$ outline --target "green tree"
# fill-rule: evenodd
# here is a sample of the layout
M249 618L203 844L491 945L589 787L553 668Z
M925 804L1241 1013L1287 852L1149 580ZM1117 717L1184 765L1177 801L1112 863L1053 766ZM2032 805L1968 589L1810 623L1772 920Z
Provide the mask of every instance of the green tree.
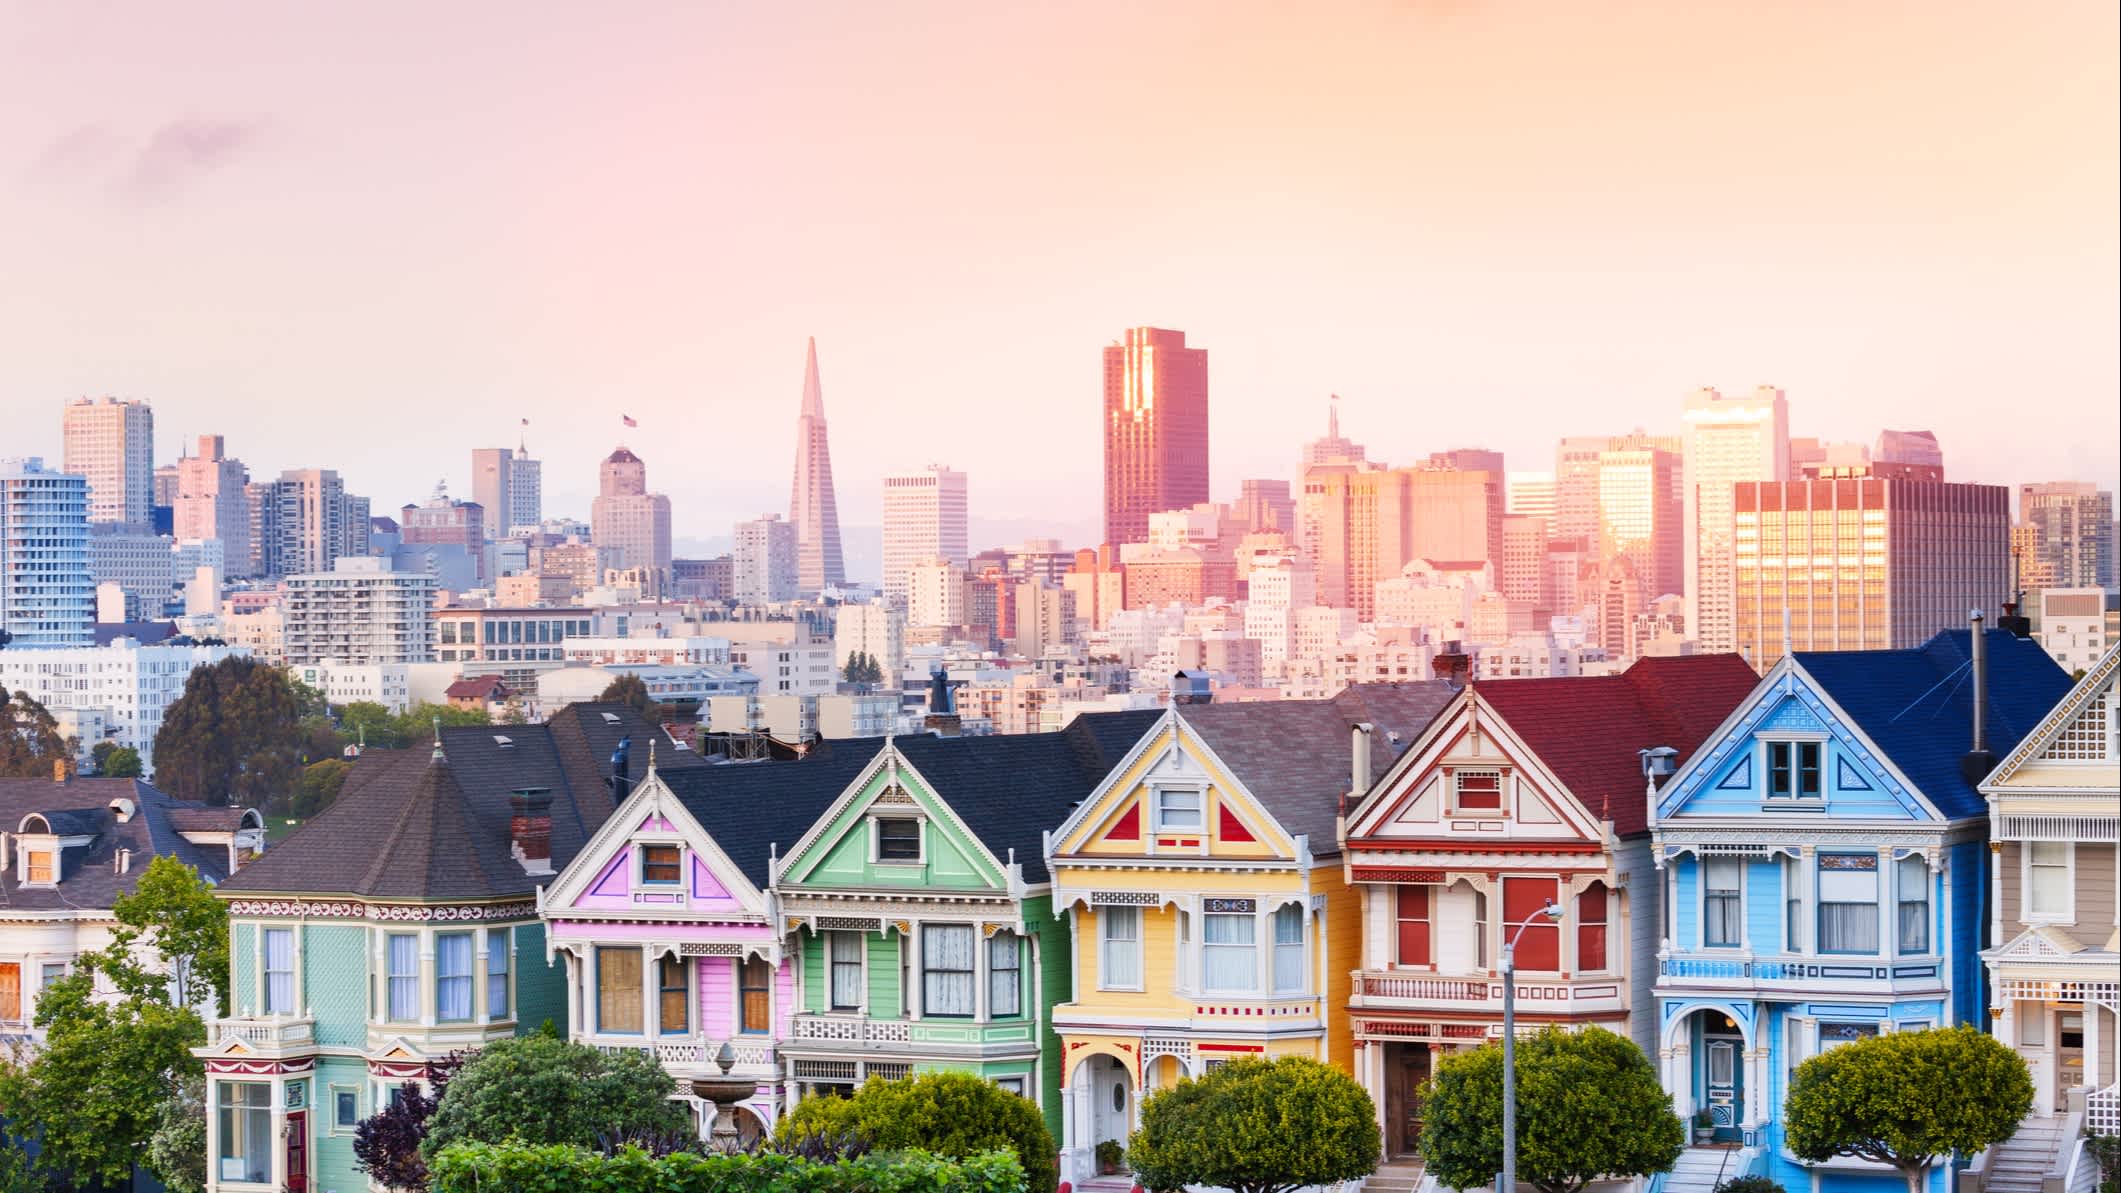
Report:
M633 1050L608 1054L587 1046L534 1035L498 1041L475 1053L451 1079L430 1124L420 1153L429 1160L452 1143L471 1141L498 1143L514 1137L530 1143L593 1146L599 1133L685 1131L691 1126L685 1109L669 1100L676 1082L653 1057Z
M299 819L308 819L331 805L336 799L352 766L347 760L334 757L311 763L304 768L289 802L288 814Z
M357 701L338 707L336 711L343 744L361 744L367 747L388 749L401 747L404 743L398 739L398 718L385 706L377 702Z
M98 775L111 778L140 778L143 774L143 764L138 751L130 747L118 746L113 743L105 742L95 748L101 752L106 745L112 747L95 761Z
M55 719L47 708L23 690L10 694L0 687L0 777L52 777L55 763L63 760L71 764L74 758L73 746L60 730Z
M1035 1103L984 1079L965 1072L941 1072L896 1080L870 1079L851 1098L827 1097L805 1099L775 1127L775 1147L784 1151L811 1139L832 1141L856 1138L879 1151L921 1150L956 1161L999 1150L1013 1151L1028 1177L1026 1189L1044 1193L1057 1187L1057 1148Z
M863 651L856 651L851 653L842 671L842 678L847 683L867 686L871 686L881 683L884 678L883 670L879 662L871 655Z
M206 1158L207 1141L204 1074L184 1076L158 1110L155 1126L148 1140L146 1161L170 1193L203 1193L207 1179Z
M1893 1033L1854 1041L1808 1059L1797 1068L1783 1114L1788 1148L1800 1159L1817 1162L1840 1156L1856 1157L1898 1168L1912 1193L1923 1193L1931 1165L1955 1152L1971 1156L2011 1137L2032 1106L2033 1090L2026 1064L2008 1046L1966 1024L1957 1027Z
M423 703L412 707L394 718L396 744L401 748L432 742L437 723L444 728L488 726L491 718L484 709L461 709L453 706Z
M157 787L181 799L257 807L290 791L299 770L303 744L300 704L288 672L245 656L235 656L191 672L181 696L167 710L155 740Z
M27 1150L14 1140L0 1133L0 1193L45 1193L52 1187L46 1176L39 1169Z
M173 983L176 1006L191 1007L210 1001L226 1013L230 983L229 931L226 905L212 895L212 887L189 866L165 854L150 863L131 892L118 895L112 909L117 924L105 949L84 957L84 963L106 974L119 994L130 999L167 1000Z
M1141 1127L1129 1140L1124 1160L1144 1187L1172 1191L1193 1185L1219 1186L1241 1193L1277 1193L1309 1185L1324 1185L1363 1178L1375 1168L1381 1144L1373 1102L1361 1086L1335 1068L1309 1058L1290 1056L1271 1061L1246 1057L1147 1096L1141 1106Z
M598 698L598 702L626 704L646 717L653 702L645 683L638 675L629 673L619 675L610 681Z
M1574 1193L1595 1178L1645 1176L1670 1169L1684 1147L1685 1128L1674 1112L1652 1064L1630 1039L1594 1026L1571 1032L1550 1027L1517 1043L1518 1178L1545 1193ZM1468 1190L1492 1183L1502 1167L1502 1051L1499 1042L1443 1059L1423 1095L1424 1121L1420 1150L1429 1170L1445 1185Z

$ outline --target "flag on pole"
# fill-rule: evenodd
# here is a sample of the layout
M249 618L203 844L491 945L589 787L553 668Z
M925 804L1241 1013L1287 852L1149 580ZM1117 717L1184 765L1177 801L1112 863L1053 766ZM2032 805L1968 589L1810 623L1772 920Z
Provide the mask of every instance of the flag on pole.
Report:
M632 418L622 414L622 423L625 427L634 428L638 426L637 422Z
M528 427L530 420L526 418L522 418L520 422L523 427Z

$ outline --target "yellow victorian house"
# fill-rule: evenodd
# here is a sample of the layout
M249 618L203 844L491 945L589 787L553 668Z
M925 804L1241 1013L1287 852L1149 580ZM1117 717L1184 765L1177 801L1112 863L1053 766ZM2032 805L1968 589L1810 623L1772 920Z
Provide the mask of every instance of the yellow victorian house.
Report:
M1056 911L1070 919L1075 953L1071 991L1057 991L1051 1022L1061 1041L1063 1178L1079 1183L1096 1175L1098 1143L1124 1140L1138 1122L1139 1096L1238 1056L1305 1055L1352 1069L1352 1042L1346 1014L1351 972L1359 963L1360 907L1344 881L1335 826L1350 793L1367 790L1455 693L1443 681L1352 686L1330 700L1174 705L1046 842Z

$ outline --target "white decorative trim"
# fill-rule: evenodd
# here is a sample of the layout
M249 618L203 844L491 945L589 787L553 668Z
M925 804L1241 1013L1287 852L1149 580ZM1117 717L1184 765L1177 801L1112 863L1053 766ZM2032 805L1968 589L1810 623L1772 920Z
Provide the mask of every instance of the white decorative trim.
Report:
M503 920L534 920L537 916L536 904L530 901L496 904L371 904L347 901L277 900L253 900L235 899L228 904L231 918L349 919L376 922L475 922Z

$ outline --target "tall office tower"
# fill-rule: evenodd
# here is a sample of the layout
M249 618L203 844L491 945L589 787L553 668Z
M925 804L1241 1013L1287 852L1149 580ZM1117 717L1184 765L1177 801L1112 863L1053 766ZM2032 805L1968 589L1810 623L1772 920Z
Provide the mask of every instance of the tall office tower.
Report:
M493 448L472 450L472 500L485 511L485 534L489 541L508 538L516 527L537 527L541 517L541 462L528 456L527 445L519 442L517 449Z
M91 568L88 525L89 491L84 476L46 469L41 458L0 460L0 626L12 648L49 647L88 647L94 645L95 585Z
M2087 482L2047 482L2019 486L2019 517L2022 524L2033 527L2032 554L2050 587L2114 589L2116 582L2114 527L2114 493Z
M542 521L542 462L528 456L527 447L520 443L509 462L509 502L505 509L505 523L491 532L494 538L512 537L517 527L537 528ZM501 514L489 509L489 519L498 519Z
M1682 503L1678 479L1682 472L1679 454L1654 445L1645 436L1616 437L1609 448L1599 455L1599 536L1596 540L1601 558L1628 558L1633 567L1643 606L1661 596L1678 592L1683 582Z
M1606 436L1562 437L1557 446L1554 480L1555 522L1553 528L1556 538L1582 538L1588 543L1597 543L1599 536L1599 457L1613 442Z
M906 616L903 609L883 602L843 603L838 609L834 627L834 665L836 671L843 673L850 658L857 653L865 654L877 661L883 675L879 689L896 691L903 681Z
M1504 475L1500 453L1478 453L1492 459L1493 469L1471 469L1434 465L1404 470L1407 507L1405 557L1442 561L1499 562L1502 556L1505 509Z
M1548 545L1551 537L1550 520L1544 516L1510 513L1503 518L1502 545L1499 564L1495 570L1499 590L1509 600L1530 602L1535 609L1554 610L1552 586L1547 577Z
M1248 532L1277 530L1288 536L1293 544L1298 536L1296 505L1288 480L1247 479L1240 482L1240 496L1233 513L1236 521Z
M948 559L936 558L917 563L910 571L906 625L910 627L926 628L959 626L966 623L966 573L963 567Z
M152 525L153 487L153 413L144 400L121 401L107 396L99 399L81 398L65 407L63 428L64 471L85 477L89 487L89 522Z
M1726 398L1712 388L1699 389L1685 398L1681 534L1684 566L1682 583L1686 604L1686 632L1705 653L1727 653L1734 650L1732 543L1734 485L1750 481L1784 481L1789 479L1788 406L1783 390L1761 385L1751 396Z
M219 540L229 576L246 577L253 576L249 509L245 491L250 478L242 462L226 456L223 436L203 435L198 438L197 454L184 457L178 464L177 494L173 506L173 537L180 541Z
M1427 457L1424 466L1432 469L1452 469L1464 471L1487 471L1495 473L1499 480L1505 476L1504 457L1502 452L1477 448L1462 448L1432 453Z
M799 595L799 547L794 524L775 514L735 524L732 569L732 587L737 603L755 606L790 600Z
M488 582L486 545L490 538L485 529L486 511L478 502L458 502L449 497L439 484L426 505L406 505L401 508L399 522L401 543L405 546L451 546L461 548L469 561L471 574L477 581Z
M942 556L963 568L969 559L968 476L936 463L918 471L889 475L883 480L883 535L881 591L888 602L904 607L912 567L923 561Z
M1943 479L1944 457L1934 433L1926 430L1918 431L1882 430L1878 438L1871 458L1876 462L1909 465L1936 469L1936 479Z
M600 552L607 552L607 566L618 569L646 567L668 569L671 558L671 506L668 496L648 492L644 461L622 445L601 461L599 475L599 496L592 500L591 541Z
M1310 441L1304 445L1298 473L1315 465L1336 464L1360 465L1366 460L1363 446L1342 436L1339 424L1339 395L1329 396L1329 413L1327 434L1322 438Z
M1501 472L1427 468L1382 469L1347 465L1323 465L1310 468L1304 478L1304 518L1319 604L1356 610L1362 621L1374 617L1376 583L1397 577L1408 562L1417 558L1453 562L1496 560L1502 552L1503 485Z
M253 575L280 576L329 571L340 558L364 556L369 552L369 499L347 494L336 471L324 469L285 470L277 480L247 485Z
M814 338L808 341L789 516L796 537L798 589L806 595L845 585L844 565L829 447Z
M1104 348L1103 442L1104 446L1104 542L1115 545L1145 541L1151 513L1187 508L1210 500L1208 355L1205 349L1187 347L1184 332L1140 326L1127 331L1123 342Z
M1548 518L1551 525L1556 513L1556 499L1555 478L1553 472L1510 472L1505 474L1506 513Z
M155 467L151 477L152 506L173 508L180 489L180 464L166 464Z
M1993 610L2009 595L2009 493L2001 486L1911 480L1869 474L1867 467L1850 465L1826 475L1782 482L1743 482L1734 487L1735 646L1763 673L1783 655L1785 635L1794 650L1874 650L1918 646L1939 630L1963 625L1970 608Z
M1313 567L1305 560L1290 553L1257 559L1248 574L1248 596L1244 613L1244 636L1260 641L1262 669L1271 677L1283 676L1293 649L1296 620L1301 611L1316 604L1316 579Z

